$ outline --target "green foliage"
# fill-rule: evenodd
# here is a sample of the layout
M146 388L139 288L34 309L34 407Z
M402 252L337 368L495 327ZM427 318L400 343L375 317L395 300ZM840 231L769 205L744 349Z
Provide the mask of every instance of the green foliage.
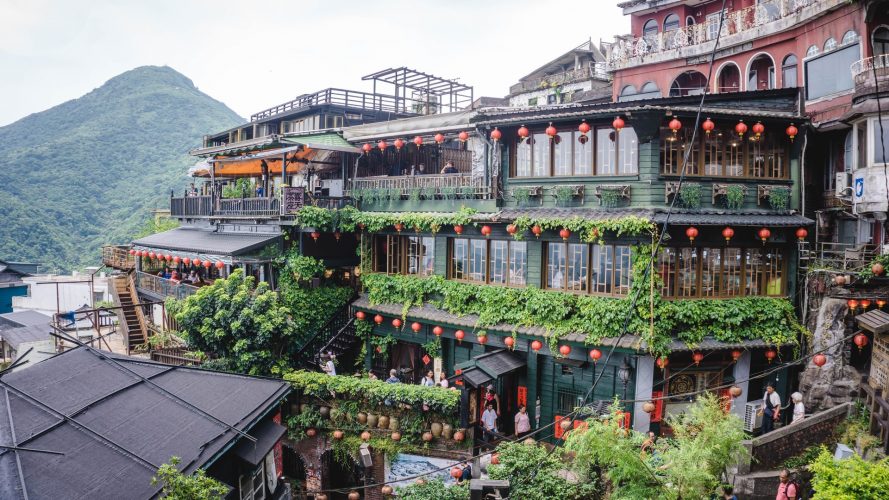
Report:
M351 232L357 230L362 223L368 232L378 232L387 228L391 228L397 223L401 223L406 227L422 232L437 233L442 226L459 224L464 225L470 223L476 210L464 207L454 213L413 213L362 212L352 207L347 207L340 209L328 209L308 206L301 209L298 215L298 222L303 226L316 228L320 230L332 230L336 228Z
M472 199L475 195L475 188L471 186L464 186L460 188L460 195L465 199Z
M181 461L179 457L173 456L168 462L160 466L156 475L152 479L152 485L162 484L161 497L171 500L222 500L229 489L224 484L210 477L206 476L206 472L202 469L198 469L193 476L185 475L176 468Z
M457 191L457 187L442 187L440 190L442 197L447 200L452 200L456 198Z
M694 209L701 207L701 196L702 190L700 184L685 184L681 189L679 194L683 207Z
M531 188L525 187L516 187L511 190L512 195L516 200L519 205L524 205L530 200L531 196Z
M164 217L162 218L150 217L132 238L136 239L174 229L180 226L178 220Z
M245 178L241 178L229 183L224 186L222 194L222 198L242 198L251 197L255 191L249 179Z
M595 482L582 475L577 482L569 482L559 472L571 467L560 450L550 454L545 447L538 445L528 445L521 443L506 442L498 446L499 464L489 466L488 473L492 480L509 480L511 491L522 499L533 500L565 499L570 500L592 499L598 496Z
M346 376L331 376L318 372L293 371L285 374L284 378L297 390L304 394L322 398L330 398L332 392L336 394L338 399L348 399L360 401L370 405L383 405L388 401L390 406L395 403L417 406L427 405L432 411L448 414L454 413L458 408L460 396L459 391L452 391L438 387L429 387L407 384L391 384L384 381Z
M441 341L440 337L436 336L434 338L427 342L422 345L422 347L431 357L436 358L442 356L442 348Z
M422 194L423 198L427 200L434 200L437 193L437 188L429 186L422 188Z
M397 498L400 500L468 500L470 497L467 484L459 485L446 486L442 480L438 479L434 479L418 484L412 484L405 487L401 487L397 489Z
M889 269L889 252L884 254L878 255L866 266L858 272L858 278L866 283L875 276L872 270L872 266L878 263L882 265L885 269ZM886 271L884 271L883 276L886 277Z
M604 243L604 237L606 233L616 237L627 236L646 236L650 238L654 236L655 226L649 219L635 216L616 217L611 219L593 220L576 216L559 218L551 217L527 217L523 216L516 219L513 224L518 228L513 238L520 239L534 226L538 225L544 230L558 231L565 228L577 235L583 242L592 243Z
M409 192L408 199L412 201L419 201L421 197L422 190L419 188L414 187L416 188L411 188Z
M600 201L602 206L607 207L616 207L620 202L622 197L620 191L606 187L600 187Z
M745 195L744 187L736 184L727 185L725 198L726 208L733 210L738 210L743 207Z
M806 466L814 461L820 453L822 449L822 445L814 445L807 448L799 454L784 461L781 467L788 469L797 469Z
M314 428L319 429L325 427L325 420L316 408L306 408L296 415L293 415L287 418L288 437L294 441L298 441L306 437L305 431L310 428Z
M574 196L574 188L571 186L556 186L553 193L555 200L559 203L564 204L571 201Z
M789 207L790 192L790 188L775 188L770 191L770 193L768 197L770 206L776 210L785 210Z
M836 462L828 449L824 448L808 469L813 473L812 484L815 491L814 500L875 500L887 497L886 493L889 489L889 459L885 459L875 462L867 462L857 455Z
M128 244L151 216L151 209L168 208L171 189L180 196L187 185L186 170L196 162L186 151L199 145L203 134L228 128L246 122L223 104L200 92L189 79L169 67L145 66L121 74L85 95L0 128L0 217L4 222L0 229L0 245L5 259L40 263L43 271L67 271L95 264L100 260L102 244Z

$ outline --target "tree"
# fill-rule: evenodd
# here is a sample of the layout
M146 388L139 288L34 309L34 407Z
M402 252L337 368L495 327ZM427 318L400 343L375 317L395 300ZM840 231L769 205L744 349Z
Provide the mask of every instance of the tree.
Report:
M181 461L179 457L173 456L168 463L161 465L156 476L152 478L152 485L162 484L161 496L173 500L221 500L229 489L219 481L207 476L203 469L199 469L192 475L183 474L176 467Z
M588 481L589 477L584 477L572 472L570 466L561 450L551 453L545 448L536 444L532 445L508 442L498 446L499 464L489 466L488 472L491 479L510 481L510 490L515 497L527 500L547 500L555 498L567 500L578 499L588 499L597 497L594 481Z
M397 492L399 500L468 500L470 497L468 489L465 485L453 485L449 487L445 485L441 479L435 479L431 480L427 480L418 484L412 484L408 486L398 488Z
M815 493L813 500L865 500L886 498L889 487L889 459L885 459L875 462L867 462L857 455L841 460L835 460L827 448L823 448L814 462L809 465L809 469L813 474L812 483Z

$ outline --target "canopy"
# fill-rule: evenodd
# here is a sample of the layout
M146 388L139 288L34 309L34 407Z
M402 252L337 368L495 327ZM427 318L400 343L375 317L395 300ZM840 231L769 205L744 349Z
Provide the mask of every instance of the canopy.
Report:
M336 133L283 137L280 143L293 145L240 156L218 157L212 160L215 177L259 177L263 175L281 175L283 157L287 158L287 174L291 175L299 173L307 166L311 166L317 171L341 167L339 155L346 153L359 153L358 148L352 146ZM210 177L209 168L203 170L195 168L193 176Z
M521 358L508 350L500 350L480 355L464 363L457 365L457 368L466 367L462 374L463 380L471 386L478 387L490 381L526 366L526 362Z
M257 251L271 244L278 244L281 238L280 234L232 233L217 232L195 228L182 227L151 235L134 241L133 245L135 249L156 250L166 250L188 254L203 259L209 256L227 263L231 263L232 257L241 256Z
M242 437L233 450L236 455L243 460L253 466L257 466L265 457L286 432L286 428L274 422L270 417L255 426L248 434L257 440L254 442Z

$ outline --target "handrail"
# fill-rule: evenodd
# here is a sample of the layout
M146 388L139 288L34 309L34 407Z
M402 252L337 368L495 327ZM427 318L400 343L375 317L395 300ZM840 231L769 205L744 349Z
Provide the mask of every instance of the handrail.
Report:
M287 112L322 104L332 104L355 108L402 113L408 112L404 107L404 100L396 96L343 89L335 88L328 88L313 93L301 95L294 99L251 115L250 120L252 122Z
M854 78L865 72L874 70L875 69L880 70L889 67L889 54L880 54L878 55L862 59L855 62L850 66L850 70Z
M102 261L104 265L117 269L130 270L135 268L135 260L133 256L129 254L129 246L119 245L106 245L102 247Z
M541 89L544 84L551 84L562 85L577 81L595 78L604 79L608 79L608 74L605 70L605 62L591 62L586 65L576 69L572 69L538 77L512 85L509 90L511 94Z
M197 292L198 288L189 284L177 282L173 280L164 278L141 271L135 271L135 276L134 283L136 287L156 294L165 297L173 297L179 299L185 298Z
M336 312L319 328L310 336L296 352L292 358L296 360L302 360L308 349L313 345L317 346L316 352L307 360L313 363L315 362L315 356L324 348L330 345L330 341L338 335L350 325L354 320L350 314L350 310L352 301L342 307ZM330 336L331 325L336 321L342 321L344 316L349 318L345 325L337 330L336 334ZM319 345L318 339L328 333L328 337L323 345Z

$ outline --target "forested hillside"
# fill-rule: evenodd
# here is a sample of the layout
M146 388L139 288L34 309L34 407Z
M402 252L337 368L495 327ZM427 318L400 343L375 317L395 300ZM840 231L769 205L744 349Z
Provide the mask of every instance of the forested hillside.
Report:
M200 92L188 78L168 67L144 66L118 75L88 94L0 128L0 259L38 262L47 270L69 270L100 263L100 246L105 243L125 243L140 229L154 208L168 208L170 189L183 190L187 184L186 171L196 160L186 154L189 150L200 145L202 135L234 126L244 120L225 105Z

